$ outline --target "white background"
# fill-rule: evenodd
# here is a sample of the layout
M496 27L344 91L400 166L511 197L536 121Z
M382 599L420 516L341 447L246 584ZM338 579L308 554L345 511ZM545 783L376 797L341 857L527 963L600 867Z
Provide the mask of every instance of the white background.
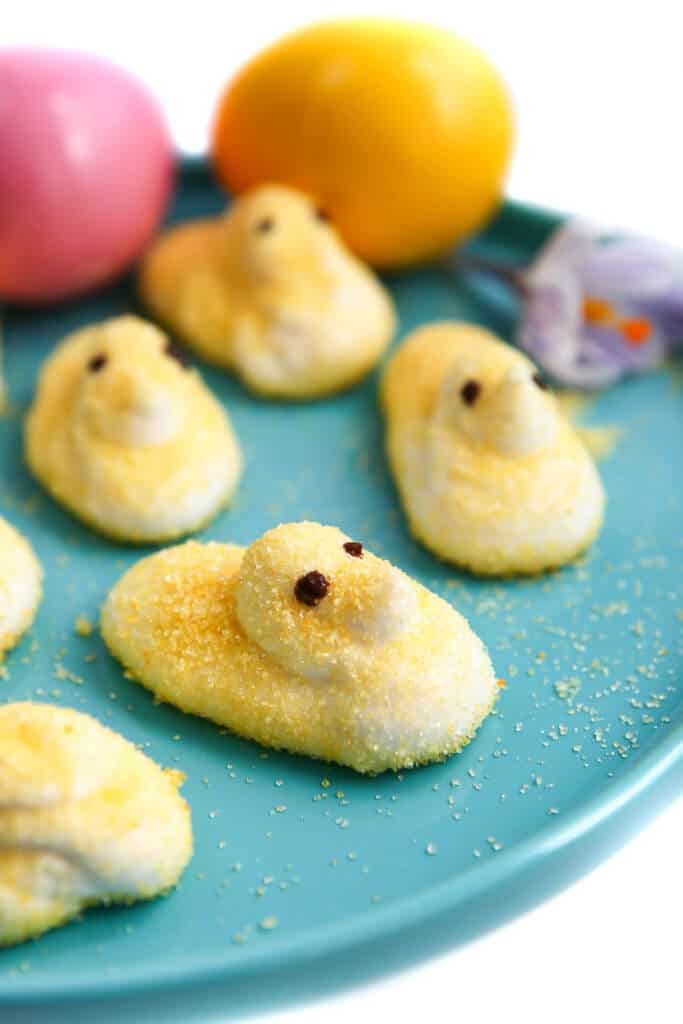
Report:
M516 197L584 214L683 245L683 6L676 2L483 0L374 3L291 0L273 5L262 0L97 2L15 0L3 5L0 44L27 43L83 47L108 56L142 76L162 100L180 147L202 151L215 99L226 78L251 53L297 24L341 14L390 14L430 20L454 29L480 45L503 71L519 113L517 150L507 191ZM448 1022L474 1017L479 1024L519 1020L526 1024L680 1022L683 1018L681 989L683 910L683 797L616 856L554 900L468 947L386 981L324 1002L258 1019L279 1024L399 1022L428 1017Z

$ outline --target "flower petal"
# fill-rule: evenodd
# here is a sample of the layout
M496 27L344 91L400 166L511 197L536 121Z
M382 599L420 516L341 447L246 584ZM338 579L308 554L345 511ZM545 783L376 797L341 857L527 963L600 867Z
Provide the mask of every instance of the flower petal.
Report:
M683 295L683 275L679 257L656 244L632 239L597 242L580 267L580 279L584 292L616 301L624 295L630 299L651 298L669 291L678 280Z
M593 375L589 373L587 381L579 368L582 356L581 347L582 343L580 311L580 296L577 290L572 291L565 280L562 284L550 284L535 288L528 293L528 297L522 308L517 334L518 344L542 367L556 379L568 383L579 383L591 385Z
M576 219L570 219L553 232L535 258L524 273L524 279L532 285L553 280L559 275L564 276L578 274L581 264L592 254L596 241L596 231L589 223Z

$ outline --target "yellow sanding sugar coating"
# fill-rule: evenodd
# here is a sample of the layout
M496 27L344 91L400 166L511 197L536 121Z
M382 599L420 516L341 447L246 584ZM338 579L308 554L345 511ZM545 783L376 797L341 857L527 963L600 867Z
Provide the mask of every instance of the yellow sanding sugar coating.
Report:
M101 626L105 643L135 678L164 701L212 720L262 744L350 766L360 772L380 772L444 758L467 744L492 706L498 689L486 648L457 611L389 563L356 546L338 529L313 523L293 523L270 530L246 550L226 544L189 542L142 559L113 588L102 609Z
M472 325L446 322L420 328L407 338L389 363L380 390L387 421L387 452L412 532L430 549L447 560L483 575L534 574L569 562L591 544L602 525L605 500L603 488L590 455L528 358L483 329Z
M0 946L21 942L62 924L88 906L153 898L175 885L192 853L192 833L189 808L177 791L183 780L182 772L164 771L126 740L83 713L46 704L23 702L0 707Z
M81 329L66 338L43 365L34 402L28 416L25 435L26 457L32 471L48 491L88 525L116 539L138 542L170 539L201 527L231 498L241 471L240 449L225 412L194 371L186 368L174 358L166 336L155 326L133 316L123 316Z
M222 217L190 222L169 230L151 249L143 265L140 280L141 295L148 309L206 358L237 373L249 388L266 396L302 399L323 395L348 387L371 370L393 336L396 318L390 296L372 272L349 253L322 212L301 192L271 184L257 189L236 201Z
M6 521L0 517L0 662L7 650L15 644L23 633L32 623L42 595L42 569L28 542Z

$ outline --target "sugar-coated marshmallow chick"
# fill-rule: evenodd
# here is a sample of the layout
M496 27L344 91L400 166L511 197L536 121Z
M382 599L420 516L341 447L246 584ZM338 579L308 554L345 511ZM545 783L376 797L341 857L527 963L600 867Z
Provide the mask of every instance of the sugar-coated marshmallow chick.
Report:
M101 533L123 541L150 542L175 538L207 523L231 498L241 471L240 449L225 412L195 372L179 362L166 336L157 327L134 316L123 316L81 329L66 338L44 364L26 428L26 455L31 470L49 492L82 520Z
M153 898L176 884L192 853L192 834L189 808L178 792L183 773L163 770L130 743L86 714L46 704L23 702L0 706L0 946L20 942L60 925L92 905Z
M278 526L245 549L229 545L189 542L140 560L114 587L103 606L101 625L105 642L133 676L161 699L208 718L262 744L347 765L360 772L381 772L445 758L468 742L492 706L498 688L487 652L464 618L447 603L333 527L304 522Z
M605 495L593 461L527 357L479 327L457 323L436 323L417 330L403 343L389 363L382 384L382 399L388 423L387 452L412 532L427 547L445 559L481 575L532 574L568 563L592 543L603 522Z
M394 334L395 316L391 299L375 275L346 249L334 229L306 195L279 185L260 186L235 201L223 216L186 223L169 231L152 247L141 271L142 297L150 311L209 360L236 371L249 388L265 396L304 399L339 391L364 376L375 364Z
M6 521L0 517L0 660L32 623L42 595L42 569L28 542Z

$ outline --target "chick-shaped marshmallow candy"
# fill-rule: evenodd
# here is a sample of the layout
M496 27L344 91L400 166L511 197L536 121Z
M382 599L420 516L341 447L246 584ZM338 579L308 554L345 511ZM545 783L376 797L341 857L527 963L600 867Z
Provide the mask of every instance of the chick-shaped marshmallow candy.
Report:
M428 548L445 559L481 575L537 573L569 562L592 543L603 522L605 495L593 461L527 357L485 330L469 324L437 323L418 329L403 343L389 363L382 384L382 400L387 419L387 452L412 532Z
M20 942L66 922L88 906L153 898L176 884L192 853L192 835L189 808L178 792L183 774L163 770L130 743L85 714L46 704L23 702L0 706L0 946Z
M125 541L148 542L174 538L203 526L227 503L235 489L241 470L240 450L226 414L195 372L179 362L165 335L157 327L134 316L123 316L81 329L66 338L44 364L26 428L26 456L31 470L48 491L83 521L103 534Z
M376 363L394 333L395 317L392 300L375 275L350 253L320 210L304 194L283 186L271 185L258 188L237 199L223 216L186 223L167 232L151 249L141 271L141 296L152 313L209 360L236 371L249 388L265 396L304 399L339 391L364 376Z
M350 766L360 772L380 772L444 758L468 743L493 704L498 687L484 646L458 611L387 562L375 556L334 527L304 522L278 526L245 549L229 545L189 542L143 559L125 574L108 595L100 622L106 644L132 675L159 698L214 721L260 743Z
M28 542L6 521L0 517L0 662L4 655L16 642L33 621L42 593L42 569Z

